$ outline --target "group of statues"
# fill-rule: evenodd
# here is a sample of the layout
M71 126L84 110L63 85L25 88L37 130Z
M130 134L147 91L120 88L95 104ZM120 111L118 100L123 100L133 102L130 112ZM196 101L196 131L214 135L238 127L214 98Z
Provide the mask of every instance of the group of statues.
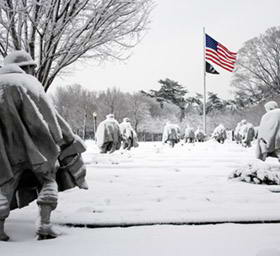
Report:
M245 147L251 147L253 139L257 139L258 133L258 127L254 127L253 124L244 119L239 122L234 130L227 130L223 124L220 124L215 128L210 137L216 141L222 144L224 143L226 139L230 139L238 144L240 144ZM186 143L203 142L207 140L207 136L203 130L199 127L195 130L190 126L188 125L185 130L184 134L181 135L180 129L178 125L167 122L163 130L162 143L168 143L172 147L181 140L182 140Z
M224 143L226 139L230 138L233 142L234 141L238 144L240 144L245 147L251 147L252 144L251 144L254 139L257 138L257 127L254 127L253 124L244 119L239 122L234 130L226 130L226 129L223 124L219 124L214 130L212 134L212 138L216 140L216 141L220 143Z
M271 121L273 120L280 121L279 113L280 116L280 111L276 102L271 101L264 105L267 112L268 113L264 115L259 127L254 127L253 124L244 119L239 122L234 130L227 131L223 124L220 124L216 127L210 137L220 143L224 143L226 139L230 136L233 141L245 147L251 147L253 139L257 139L258 152L266 152L264 149L268 140L268 148L280 145L280 138L278 138L278 132L280 137L280 123L278 131L278 124ZM100 149L101 153L113 152L121 148L123 144L123 148L128 150L138 146L137 135L132 127L129 118L124 118L121 124L118 123L113 114L109 114L104 121L99 124L96 134L96 138L97 144ZM195 130L189 126L186 127L184 134L181 134L180 127L176 124L167 122L163 129L162 138L162 142L168 144L172 147L182 140L186 143L203 142L206 140L207 136L203 130L199 127ZM267 136L271 135L271 129L275 133L272 138ZM263 127L270 124L271 126L264 129ZM280 155L280 150L276 153Z
M128 150L132 147L137 147L138 145L136 132L134 131L128 118L124 118L121 124L118 123L113 114L108 114L105 120L99 124L96 134L96 140L101 153L113 152L121 148L123 144L123 148ZM216 127L211 135L211 138L222 144L229 137L238 144L240 144L245 147L251 147L253 140L258 139L259 151L264 148L264 139L259 139L261 135L263 136L265 130L253 126L253 124L244 119L239 122L234 130L226 130L223 124L220 124ZM191 126L187 126L183 134L181 134L180 127L176 124L168 122L167 121L163 129L162 138L162 142L168 144L173 147L182 140L186 143L203 142L206 140L207 136L203 130L199 126L195 131ZM272 114L277 117L278 110L278 106L276 102L272 101L266 104L265 107L266 111L271 114L264 115L264 117L272 115ZM269 142L274 140L269 138ZM280 144L280 140L275 142Z
M171 147L174 147L175 144L182 140L186 143L202 142L206 141L207 137L206 133L199 126L195 131L193 127L188 125L185 130L184 134L181 134L180 129L178 125L167 122L163 130L162 142L170 144ZM246 120L242 120L238 125L237 128L232 136L233 140L236 140L237 143L241 143L244 146L250 147L252 141L256 135L255 129L252 124L247 122ZM212 134L211 133L211 138L222 144L223 144L228 137L227 133L229 132L226 129L223 124L219 124L214 130Z
M280 159L280 109L278 108L278 104L274 101L269 101L264 105L266 112L262 117L260 124L257 128L251 123L244 119L239 122L234 130L230 132L233 140L238 144L240 144L245 147L251 147L254 140L256 140L256 154L258 159L265 160L267 156L276 157ZM218 142L223 143L227 136L225 127L221 123L214 131L212 135Z
M185 130L184 136L183 138L185 143L203 142L206 140L206 135L204 131L199 127L195 130L192 127L188 126L187 126Z
M234 130L226 131L226 128L221 124L216 127L210 137L220 143L224 143L228 136L238 144L240 144L245 147L252 147L252 140L256 140L255 146L256 158L265 161L269 157L277 158L280 163L280 109L275 101L269 101L264 106L266 113L262 117L258 127L254 127L253 124L244 119L239 122ZM189 125L185 130L184 136L180 134L180 130L179 125L167 123L164 128L162 142L165 143L169 143L172 147L183 138L186 143L192 143L195 141L205 141L206 137L205 133L199 128L195 132Z
M193 127L187 126L183 135L181 135L180 128L177 124L173 124L169 122L167 122L164 127L163 130L162 139L162 143L166 143L168 144L172 147L174 147L176 143L180 142L182 138L183 139L185 143L203 142L206 138L206 135L203 130L199 127L194 131Z
M264 105L267 113L263 116L259 127L254 127L253 124L244 119L239 122L234 130L227 131L223 124L219 124L214 130L210 137L220 143L224 143L229 135L233 141L245 147L251 147L253 139L257 139L257 158L265 160L267 156L277 156L280 160L280 110L277 103L272 100ZM97 129L96 136L96 141L101 153L111 153L121 148L123 144L123 148L129 150L133 147L138 147L137 135L131 125L129 118L124 118L122 123L118 123L113 114L108 114L105 120L100 123ZM207 136L203 130L199 127L195 130L189 126L186 127L184 134L181 134L180 128L178 125L167 122L163 129L162 140L163 143L167 143L172 147L183 139L185 143L201 142L205 141Z
M114 118L114 114L108 114L105 120L100 123L97 128L96 135L95 137L97 145L100 149L100 153L112 153L115 151L120 149L122 144L123 149L129 150L133 147L138 147L138 142L137 135L130 122L130 118L124 118L122 123L119 124L117 120Z

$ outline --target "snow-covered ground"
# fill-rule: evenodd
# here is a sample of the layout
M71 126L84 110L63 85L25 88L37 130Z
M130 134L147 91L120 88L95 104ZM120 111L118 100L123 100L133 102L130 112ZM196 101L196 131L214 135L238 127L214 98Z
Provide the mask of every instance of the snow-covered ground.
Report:
M88 169L87 179L90 187L88 191L74 189L59 194L59 205L52 216L53 223L62 224L83 224L101 227L96 229L82 228L70 228L63 226L55 226L62 234L58 239L46 241L36 241L34 236L37 207L35 203L25 208L13 211L7 221L6 230L13 240L7 243L0 243L0 255L76 255L80 253L87 255L214 255L280 255L280 224L245 224L191 225L169 225L173 224L266 221L280 221L280 193L272 193L267 188L272 186L250 184L228 179L229 174L237 168L254 160L254 148L245 148L228 141L224 144L219 144L214 141L183 145L176 145L173 149L160 143L152 142L140 143L139 147L130 151L118 151L112 154L99 154L95 144L91 141L87 141L88 149L84 156ZM274 158L267 161L274 165L278 164ZM117 227L123 225L140 225L127 228Z

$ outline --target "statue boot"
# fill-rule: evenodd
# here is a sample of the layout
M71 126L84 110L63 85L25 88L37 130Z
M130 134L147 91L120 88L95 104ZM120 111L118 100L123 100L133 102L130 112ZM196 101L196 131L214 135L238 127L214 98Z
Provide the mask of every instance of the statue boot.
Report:
M37 238L38 240L53 239L57 237L58 235L53 229L51 224L50 222L50 218L52 210L52 207L44 204L39 206L40 221L39 226L37 232L36 232L38 237Z
M0 220L0 241L7 241L9 240L9 236L4 232L4 226L5 220Z

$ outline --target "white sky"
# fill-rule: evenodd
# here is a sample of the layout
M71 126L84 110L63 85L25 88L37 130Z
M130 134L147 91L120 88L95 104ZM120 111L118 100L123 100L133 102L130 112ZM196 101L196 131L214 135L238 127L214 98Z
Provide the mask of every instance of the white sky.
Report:
M233 1L217 0L208 1L196 0L155 0L156 5L152 13L150 28L141 43L133 49L130 59L125 62L106 62L99 66L93 62L81 68L75 68L72 74L56 79L52 88L58 85L66 85L77 83L91 90L101 90L114 86L125 92L134 92L140 90L160 89L159 79L168 78L178 82L185 87L192 93L198 92L202 93L203 89L203 26L209 35L232 51L238 51L242 46L244 42L262 33L271 26L280 26L280 19L279 15L280 5L280 0L237 0ZM206 83L208 91L216 92L221 98L230 98L230 84L232 73L215 66L221 75L207 75Z

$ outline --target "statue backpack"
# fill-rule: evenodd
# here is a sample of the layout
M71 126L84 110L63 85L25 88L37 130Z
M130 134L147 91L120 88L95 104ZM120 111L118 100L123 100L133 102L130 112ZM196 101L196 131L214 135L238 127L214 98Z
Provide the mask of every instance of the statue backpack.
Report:
M56 179L58 186L58 191L62 191L73 188L73 187L78 186L79 188L88 189L87 185L85 181L86 172L86 168L84 162L82 158L81 153L85 152L86 147L82 141L77 135L75 140L69 145L63 148L58 158L60 166L57 171Z

